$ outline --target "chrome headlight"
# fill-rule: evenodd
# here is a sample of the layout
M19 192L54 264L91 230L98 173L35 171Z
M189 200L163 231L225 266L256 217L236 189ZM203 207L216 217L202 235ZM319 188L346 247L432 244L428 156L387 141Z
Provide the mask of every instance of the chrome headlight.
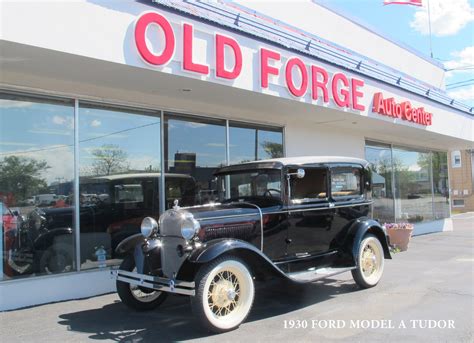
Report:
M186 213L181 223L181 234L184 239L189 240L196 236L200 229L200 223L195 219L194 218L192 214L188 213Z
M146 217L142 220L141 227L141 231L142 235L146 238L150 237L153 234L158 232L158 224L155 219L154 219L150 217Z

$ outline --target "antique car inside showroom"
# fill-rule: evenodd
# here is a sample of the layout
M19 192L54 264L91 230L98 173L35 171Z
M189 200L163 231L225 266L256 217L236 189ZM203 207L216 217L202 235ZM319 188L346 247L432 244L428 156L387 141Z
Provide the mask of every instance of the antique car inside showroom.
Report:
M2 3L0 106L0 255L0 311L117 292L125 304L138 309L156 308L169 293L188 295L202 325L216 332L237 328L251 310L256 282L274 277L302 283L350 270L359 289L383 284L382 271L392 263L383 224L407 222L414 226L413 235L452 230L449 164L452 151L472 148L473 109L449 97L444 86L445 70L442 64L390 39L318 3L313 4L321 25L313 26L304 12L288 18L270 5L258 2L250 10L243 1L81 1L47 3L14 1ZM122 303L123 313L132 313Z

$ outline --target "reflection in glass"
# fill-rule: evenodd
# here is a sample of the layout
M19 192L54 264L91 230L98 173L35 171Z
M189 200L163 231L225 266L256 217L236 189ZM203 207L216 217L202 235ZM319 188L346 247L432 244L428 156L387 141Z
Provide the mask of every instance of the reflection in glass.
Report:
M166 114L164 123L165 143L165 170L167 174L165 179L166 183L166 209L172 208L174 199L179 199L180 206L185 206L208 203L217 200L216 182L213 173L218 168L226 165L226 130L224 121L211 121Z
M229 149L230 153L230 164L235 164L257 160L273 158L283 157L283 135L281 129L266 128L248 124L238 123L231 122L229 130L230 141L230 145Z
M448 169L447 152L433 152L432 155L433 183L433 203L434 219L448 218L450 215L449 184L448 177Z
M140 222L146 216L159 217L159 183L161 173L160 158L160 119L157 115L138 112L124 111L81 104L79 113L80 151L80 234L81 270L117 264L121 256L116 255L115 248L123 239L140 232Z
M397 221L407 221L413 223L428 221L433 219L432 187L431 160L431 153L427 152L410 151L400 148L393 148L393 163L395 179L395 215Z
M377 219L382 223L387 223L394 222L394 203L392 191L392 179L393 173L391 151L390 146L377 143L367 142L365 150L365 155L367 160L370 164L372 171L372 195L374 203L373 208L373 217Z
M74 147L74 111L71 102L47 101L10 95L0 95L0 198L2 221L2 237L0 251L2 257L3 280L24 276L68 272L76 269L75 263L73 209Z

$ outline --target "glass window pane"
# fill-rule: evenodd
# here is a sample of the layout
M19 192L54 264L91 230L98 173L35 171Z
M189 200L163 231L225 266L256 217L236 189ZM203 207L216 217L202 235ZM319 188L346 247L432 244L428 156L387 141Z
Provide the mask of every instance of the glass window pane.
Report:
M3 257L1 277L5 280L25 276L65 272L75 270L74 227L73 187L74 169L74 109L71 102L56 102L9 95L0 95L0 201L2 209L2 226L0 252Z
M410 151L402 148L393 148L393 161L395 177L395 212L397 221L407 221L412 223L433 220L432 189L431 160L431 154L427 152Z
M349 198L359 197L362 195L361 178L361 173L359 169L355 168L335 168L331 170L331 197L338 199L343 199L345 200Z
M166 209L172 208L174 200L179 200L180 206L188 206L196 204L203 204L217 200L217 185L213 173L218 168L226 165L226 133L225 122L183 117L166 113L164 126L165 134L165 151Z
M305 168L305 176L300 179L295 177L291 179L291 199L293 204L309 203L326 201L328 197L327 186L327 169L313 168ZM290 169L288 173L296 173L297 169Z
M433 152L432 157L433 181L433 188L434 192L433 197L433 201L434 219L438 219L447 218L450 216L449 207L450 202L449 199L449 192L448 169L447 152Z
M258 130L258 153L257 160L284 157L283 144L283 133L280 131Z
M159 217L159 182L161 173L160 156L160 121L159 114L128 111L81 104L79 114L80 182L80 227L81 269L95 268L119 263L121 256L116 255L115 249L122 240L129 236L140 232L141 220L146 216Z
M372 197L374 202L373 211L373 218L377 219L382 223L387 223L394 222L394 203L392 191L392 176L393 171L392 164L391 150L390 146L368 142L365 149L366 160L370 163L372 172Z
M283 134L281 129L274 129L248 124L230 122L229 139L230 145L229 149L230 153L230 164L235 164L257 160L273 158L283 157Z

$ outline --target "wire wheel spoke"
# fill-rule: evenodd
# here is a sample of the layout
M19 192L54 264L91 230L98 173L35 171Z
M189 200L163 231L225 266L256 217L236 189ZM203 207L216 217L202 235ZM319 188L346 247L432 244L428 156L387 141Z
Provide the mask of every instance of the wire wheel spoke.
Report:
M237 308L240 291L239 282L237 276L229 270L224 270L215 275L210 283L207 295L207 300L210 310L218 317L223 317L229 315Z

